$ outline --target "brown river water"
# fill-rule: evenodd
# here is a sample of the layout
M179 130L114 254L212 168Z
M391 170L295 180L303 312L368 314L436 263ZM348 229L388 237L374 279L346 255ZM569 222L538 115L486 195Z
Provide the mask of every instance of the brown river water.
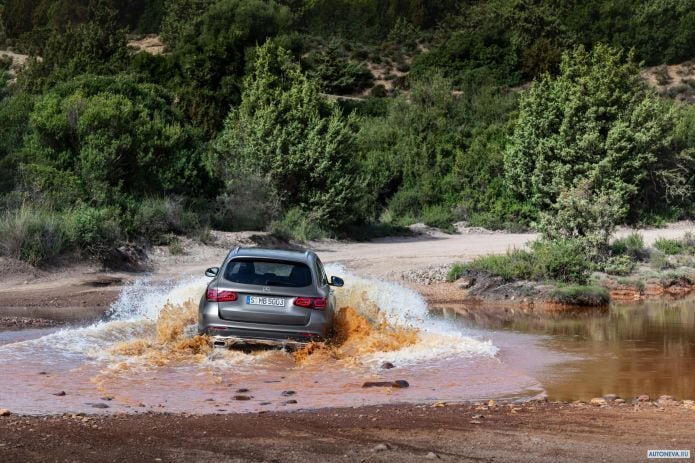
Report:
M547 319L517 317L507 320L466 317L465 307L430 308L418 294L397 284L350 275L341 269L333 269L346 277L347 285L336 293L341 308L337 326L337 340L329 346L319 344L294 353L277 350L242 351L211 348L207 339L193 335L198 300L206 285L205 278L167 284L138 282L126 289L100 322L80 327L0 332L0 406L18 413L37 414L73 412L138 412L147 411L205 413L258 411L407 402L465 401L490 399L525 399L547 395L553 399L585 399L606 393L617 393L625 397L646 393L653 394L668 393L680 398L695 398L695 379L691 365L695 364L695 306L689 301L611 307L610 311ZM363 382L407 380L409 388L362 388ZM383 362L392 362L396 368L381 369Z

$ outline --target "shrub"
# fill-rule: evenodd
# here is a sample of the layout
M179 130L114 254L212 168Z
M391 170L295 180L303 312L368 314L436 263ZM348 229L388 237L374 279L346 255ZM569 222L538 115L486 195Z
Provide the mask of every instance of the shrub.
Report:
M453 266L449 274L449 278L459 277L468 270L485 273L501 277L506 281L521 280L546 281L555 281L584 284L588 281L591 267L589 262L586 258L585 248L581 243L569 240L553 241L538 241L532 244L531 251L515 249L508 252L504 255L492 255L482 256L469 263Z
M646 258L648 254L645 248L642 235L636 232L634 232L625 237L614 240L610 247L612 255L624 255L636 260L642 260Z
M668 269L673 267L667 256L663 252L656 251L651 254L649 263L651 267L657 270L663 270Z
M248 173L238 169L233 169L223 191L216 199L216 212L214 218L215 225L225 230L265 230L280 213L280 204L272 184L266 178L256 174Z
M603 264L603 268L605 272L611 275L615 275L622 276L629 275L635 269L636 265L635 261L631 257L627 255L620 255L616 256L613 256L607 259L607 261Z
M200 227L200 223L196 214L190 211L185 210L181 202L170 199L152 198L145 198L140 203L133 206L134 211L132 220L127 230L129 236L146 238L153 245L169 245L171 233L178 234L194 234Z
M448 231L454 232L452 224L455 219L454 213L450 208L443 205L431 205L424 208L422 212L422 220L426 225Z
M80 255L87 258L93 257L101 261L106 258L110 250L116 247L123 238L123 234L119 220L119 212L114 208L100 208L83 207L63 213L66 230L70 240L75 246Z
M674 255L683 253L685 250L685 246L678 240L662 238L658 238L654 243L654 248L658 250L667 255Z
M37 210L24 207L20 210L4 214L0 220L0 254L21 260L35 266L39 266L52 261L67 250L70 245L62 217L54 212Z
M564 282L581 283L586 283L591 269L591 264L588 258L585 244L580 240L544 240L533 242L532 247L533 253L537 260L539 269L537 275L537 279L555 280Z
M446 279L450 282L457 280L462 277L465 273L467 269L466 265L462 263L455 263L450 268Z
M320 227L317 223L317 218L311 214L297 208L288 211L280 221L276 221L271 224L271 234L287 240L307 241L319 239L328 236L327 232Z
M170 242L168 246L170 254L173 255L181 255L185 254L185 249L181 241L178 237L174 236L172 236L170 240Z

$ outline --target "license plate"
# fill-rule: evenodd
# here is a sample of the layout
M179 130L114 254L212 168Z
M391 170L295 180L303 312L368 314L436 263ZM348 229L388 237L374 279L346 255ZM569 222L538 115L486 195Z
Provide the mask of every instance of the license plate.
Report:
M254 296L246 296L246 304L251 305L261 305L268 306L285 307L285 299L281 298L277 298Z

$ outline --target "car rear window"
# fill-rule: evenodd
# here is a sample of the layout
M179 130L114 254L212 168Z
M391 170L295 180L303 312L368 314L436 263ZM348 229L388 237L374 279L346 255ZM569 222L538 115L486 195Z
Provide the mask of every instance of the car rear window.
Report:
M295 287L305 287L312 285L312 279L311 272L308 266L302 263L294 262L267 260L243 259L235 259L228 264L225 273L225 279L231 282L243 284L270 286Z

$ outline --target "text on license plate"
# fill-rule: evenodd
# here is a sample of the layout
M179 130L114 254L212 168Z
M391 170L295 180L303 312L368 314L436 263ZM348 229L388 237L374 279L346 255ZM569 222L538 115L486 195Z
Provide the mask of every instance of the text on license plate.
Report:
M277 298L254 296L246 296L246 303L250 305L261 305L270 306L285 307L285 300L282 298Z

